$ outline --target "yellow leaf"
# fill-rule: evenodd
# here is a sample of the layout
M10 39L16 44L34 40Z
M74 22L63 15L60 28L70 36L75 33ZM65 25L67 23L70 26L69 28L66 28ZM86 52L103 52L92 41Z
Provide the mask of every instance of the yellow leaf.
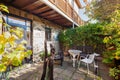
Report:
M4 22L3 21L1 17L0 19L0 23Z
M32 53L32 51L31 50L27 50L25 53L25 57L27 57L31 55Z
M2 58L2 60L1 60L4 65L9 65L11 61L9 57L7 56L9 55L3 55Z
M5 44L7 40L8 39L5 39L3 35L0 35L0 42L1 44Z
M22 40L21 43L22 44L27 44L27 41L26 40Z
M17 40L20 39L14 34L11 35Z
M4 64L0 64L0 72L2 72L6 71L6 66Z
M11 36L8 40L11 46L14 46L15 42L15 37L13 36Z
M20 60L16 57L15 56L12 60L12 65L15 66L19 66L20 65L22 61Z
M17 50L24 50L27 49L23 46L25 45L19 44L16 49Z
M24 58L25 57L24 54L20 53L19 54L18 53L16 57L20 60L22 61Z
M116 56L115 57L118 61L120 58L120 57Z
M9 13L8 8L8 7L3 4L0 4L0 11L4 11L8 13Z
M9 39L10 42L15 41L15 37L13 36L12 35Z

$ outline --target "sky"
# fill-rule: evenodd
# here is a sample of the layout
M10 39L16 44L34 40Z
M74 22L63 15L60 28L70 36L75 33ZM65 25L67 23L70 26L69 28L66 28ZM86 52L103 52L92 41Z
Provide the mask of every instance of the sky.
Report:
M85 9L86 8L81 9L79 10L79 14L82 20L87 21L90 19L88 17L85 13L84 15ZM80 0L80 2L83 8L85 5L86 4L82 1L84 0ZM86 0L90 2L92 0Z

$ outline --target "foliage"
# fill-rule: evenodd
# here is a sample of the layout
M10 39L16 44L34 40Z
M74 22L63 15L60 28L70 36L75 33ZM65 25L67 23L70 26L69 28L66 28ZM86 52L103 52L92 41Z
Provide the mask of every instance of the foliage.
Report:
M120 70L115 67L113 68L111 68L109 72L109 75L115 78L115 80L119 80L119 78Z
M103 31L104 33L103 34L107 36L103 39L103 41L106 45L106 49L103 55L104 55L104 59L103 62L108 63L114 63L114 59L119 60L120 58L120 36L119 38L120 34L120 9L119 11L120 7L120 1L118 0L92 0L91 4L87 4L86 9L87 10L86 13L88 14L91 19L95 19L99 21L100 22L107 22L107 23L104 27L104 31Z
M24 58L29 56L32 53L31 50L27 50L25 46L23 46L27 44L28 43L24 40L23 40L20 39L22 39L23 35L23 29L16 27L16 29L12 29L12 27L8 25L2 21L0 22L2 24L4 24L3 28L7 30L4 32L2 33L4 34L0 34L0 72L2 72L6 70L7 66L11 65L16 66L22 65L21 64ZM7 7L2 4L0 6L0 10L3 11L8 12ZM17 40L22 40L21 41L18 43L16 42ZM0 19L2 20L2 18ZM3 26L0 26L1 27Z
M118 0L92 0L92 2L88 4L87 3L86 10L86 14L88 14L91 19L93 19L97 20L101 22L111 22L111 16L114 12L115 10L120 9L120 1Z
M0 4L0 11L3 11L9 13L8 8L8 7L3 4Z
M104 31L106 33L103 33L108 35L108 36L104 38L103 42L106 43L106 48L107 48L104 55L105 55L108 57L105 57L104 62L108 61L109 63L111 61L112 63L114 59L119 60L120 58L120 24L119 26L120 18L120 10L116 10L111 16L112 20L112 22L105 26ZM106 55L106 53L110 53L108 54Z
M59 41L64 44L62 45L65 47L71 48L73 46L85 46L83 45L94 46L92 47L96 48L97 44L103 44L102 39L99 35L103 34L103 26L101 26L105 24L101 24L97 23L95 24L89 24L75 28L76 29L68 29L60 33L59 37Z

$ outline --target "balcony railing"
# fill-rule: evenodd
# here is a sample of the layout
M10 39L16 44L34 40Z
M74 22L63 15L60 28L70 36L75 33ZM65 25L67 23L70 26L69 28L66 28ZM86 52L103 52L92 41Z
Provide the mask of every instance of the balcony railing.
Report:
M63 12L74 21L78 24L81 25L81 20L79 16L75 10L73 8L68 2L69 1L63 0L48 0L53 4Z

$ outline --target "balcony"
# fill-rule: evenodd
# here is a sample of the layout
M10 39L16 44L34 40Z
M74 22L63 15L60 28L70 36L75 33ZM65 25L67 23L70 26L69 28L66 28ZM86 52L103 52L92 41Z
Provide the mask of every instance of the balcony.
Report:
M69 3L65 0L48 0L53 4L63 12L65 13L63 14L65 14L74 21L78 24L80 25L82 23L80 18L78 14L77 13Z
M74 20L76 25L81 25L82 22L80 18L76 12L67 1L63 0L47 0L49 1L45 0L27 0L23 1L19 0L15 0L12 2L8 4L10 5L17 8L17 9L12 8L12 9L9 8L11 14L13 14L28 18L29 18L29 13L32 14L33 14L41 18L43 18L52 22L56 24L60 25L64 27L68 27L66 28L72 27L73 22ZM51 4L51 5L56 7L59 11L60 11L65 15L60 14L60 13L50 6L48 5ZM49 4L45 3L45 1L50 3ZM19 11L22 11L20 10L25 11L24 13Z

